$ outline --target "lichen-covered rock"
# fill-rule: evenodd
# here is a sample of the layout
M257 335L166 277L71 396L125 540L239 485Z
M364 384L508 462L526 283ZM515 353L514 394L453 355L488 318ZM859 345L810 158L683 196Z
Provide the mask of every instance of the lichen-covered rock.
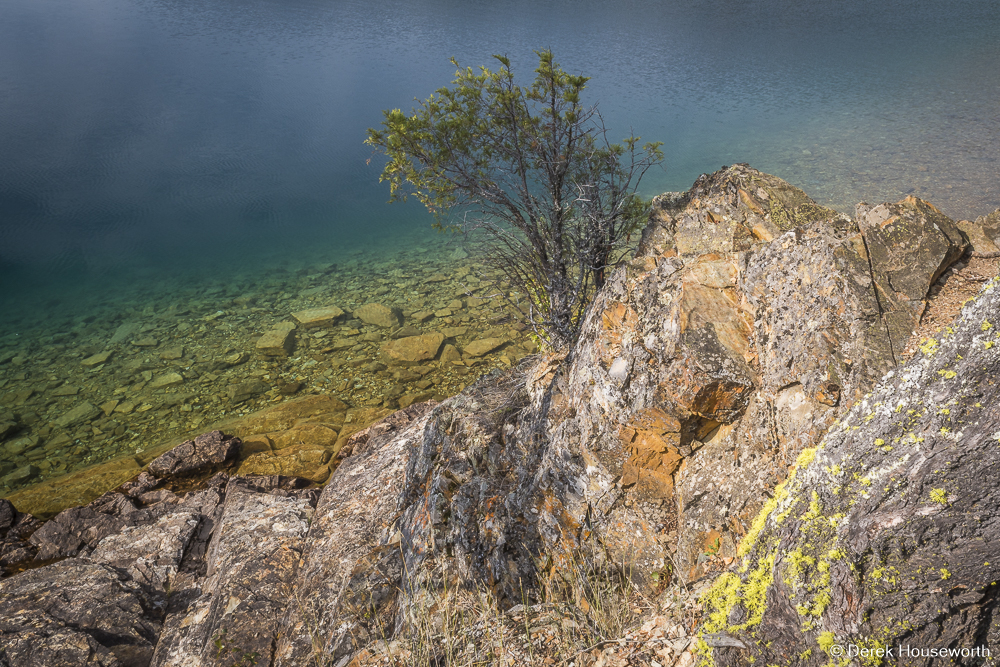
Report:
M186 474L226 462L237 455L242 441L234 436L224 434L220 431L213 431L198 436L193 440L186 441L153 460L149 465L149 473L161 477Z
M549 430L554 440L571 438L561 446L571 451L583 445L588 471L569 466L558 475L578 478L585 487L597 478L618 484L609 492L622 498L607 515L584 505L589 518L611 526L630 511L666 529L647 547L644 562L651 564L666 558L665 545L676 542L682 577L696 577L709 540L721 557L734 557L734 546L759 508L761 494L779 482L801 449L815 445L832 422L897 362L897 355L918 320L930 284L966 247L957 229L932 206L914 199L879 208L890 213L883 218L868 211L865 230L844 216L818 206L791 185L741 164L698 180L681 212L658 211L628 271L617 272L597 297L585 323L563 391L571 418L564 426ZM661 413L679 421L677 442L639 452L632 434L646 431L641 423ZM905 229L910 236L905 244L897 238ZM723 229L721 238L708 233Z
M702 654L716 665L782 664L822 665L837 657L835 647L853 645L867 649L892 648L887 664L940 665L932 656L898 655L899 647L971 649L998 645L998 609L1000 489L992 482L1000 472L1000 389L995 380L1000 370L1000 288L995 278L940 339L926 340L919 355L889 375L832 428L819 447L801 452L796 472L775 492L740 545L741 567L720 577L707 597Z

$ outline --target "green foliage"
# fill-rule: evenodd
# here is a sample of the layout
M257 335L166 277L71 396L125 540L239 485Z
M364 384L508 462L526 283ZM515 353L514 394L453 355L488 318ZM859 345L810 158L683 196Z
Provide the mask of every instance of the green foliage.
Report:
M607 271L622 261L629 236L647 219L648 204L635 195L639 182L649 168L663 161L659 143L639 144L639 137L629 136L621 143L611 143L596 107L585 107L580 100L588 78L563 72L550 51L538 51L539 63L534 81L526 87L516 84L509 58L497 54L498 70L459 68L451 87L441 88L408 114L398 109L385 111L382 129L369 129L366 142L389 157L380 178L390 184L391 201L413 195L439 218L438 226L484 232L491 243L487 262L501 271L526 302L537 332L558 349L573 343L592 293L603 284ZM444 225L444 215L462 211L461 224Z

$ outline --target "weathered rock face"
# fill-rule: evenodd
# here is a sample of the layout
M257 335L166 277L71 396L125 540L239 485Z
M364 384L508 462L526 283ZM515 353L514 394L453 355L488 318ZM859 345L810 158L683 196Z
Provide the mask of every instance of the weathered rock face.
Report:
M143 667L149 664L160 630L153 598L125 574L113 567L80 559L74 559L0 581L0 607L3 611L3 622L0 626L0 665L37 665L47 667Z
M408 463L423 431L431 405L426 404L402 411L354 438L350 445L353 455L345 460L325 488L317 506L295 593L295 604L288 606L275 654L275 665L296 666L318 659L335 661L372 641L383 638L382 629L393 624L390 609L403 574L398 531L395 526Z
M944 660L898 653L899 647L971 649L995 646L1000 639L997 620L1000 565L996 547L1000 491L993 481L1000 470L1000 390L995 379L1000 371L1000 349L996 327L1000 319L1000 288L995 278L972 304L965 306L959 323L939 340L928 339L918 356L890 375L831 429L818 448L801 453L797 470L768 503L741 546L744 557L740 569L722 575L711 592L704 653L717 665L779 664L826 665L836 645L894 649L893 660L916 665L943 664ZM733 646L733 637L746 647Z
M306 532L318 495L318 489L306 489L309 480L276 476L232 479L220 472L201 490L182 497L156 487L159 481L146 474L123 488L127 493L111 492L84 507L70 508L43 525L0 504L4 549L19 543L38 552L38 560L73 557L0 580L0 665L143 667L150 665L198 665L269 664L278 623L288 606Z
M778 482L801 449L816 444L831 423L893 366L922 309L928 286L966 247L956 228L931 206L914 199L878 208L887 215L867 214L865 232L846 217L816 205L786 183L738 164L695 183L686 208L675 217L663 212L649 230L629 271L616 274L597 298L577 348L565 391L573 417L563 427L567 449L582 446L619 485L623 501L676 507L676 517L659 509L643 514L679 533L663 535L664 543L677 539L679 564L685 577L698 575L698 559L714 541L728 558L759 506L760 494ZM664 547L649 546L650 562L664 557ZM585 477L577 468L563 474Z
M233 479L227 486L220 519L208 549L206 578L200 583L200 596L167 617L164 632L151 665L157 666L254 664L272 665L276 635L281 617L290 606L294 606L293 585L316 500L317 492L269 488L274 484Z

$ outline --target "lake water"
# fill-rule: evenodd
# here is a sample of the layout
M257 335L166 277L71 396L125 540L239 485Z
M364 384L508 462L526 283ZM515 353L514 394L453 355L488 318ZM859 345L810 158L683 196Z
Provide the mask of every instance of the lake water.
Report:
M857 200L896 200L911 192L932 201L953 217L973 217L1000 207L1000 4L978 0L813 1L763 0L573 2L332 0L78 0L6 0L0 13L0 274L5 307L18 313L32 289L74 294L64 307L85 306L88 290L105 295L123 282L161 280L166 275L222 275L235 264L269 265L298 256L335 258L348 249L392 238L398 231L427 227L429 221L417 206L386 206L387 193L363 139L384 108L405 107L452 79L451 55L468 65L489 64L492 53L507 53L526 79L536 63L531 50L549 46L565 69L591 76L586 99L599 104L613 131L665 142L665 170L648 174L644 193L686 189L699 174L739 160L784 177L824 203L850 212Z
M557 1L405 0L5 0L0 11L0 372L11 385L33 381L32 359L50 362L85 339L78 327L106 324L109 331L133 314L178 307L174 300L252 290L254 279L277 279L354 258L356 271L378 273L416 248L447 271L451 249L433 254L446 239L429 231L430 219L415 203L387 205L388 189L377 181L381 163L362 142L385 108L403 107L452 80L452 55L464 65L492 64L491 53L507 53L526 82L537 62L531 50L550 47L565 70L590 76L585 101L599 104L614 137L630 132L664 143L665 169L651 171L642 185L644 195L687 189L699 174L742 161L798 184L821 203L849 212L858 201L895 201L910 193L931 201L954 218L973 218L1000 207L1000 3L968 0L849 0ZM59 383L61 373L51 365L33 375L49 378L36 397ZM4 352L21 354L23 368L3 368Z

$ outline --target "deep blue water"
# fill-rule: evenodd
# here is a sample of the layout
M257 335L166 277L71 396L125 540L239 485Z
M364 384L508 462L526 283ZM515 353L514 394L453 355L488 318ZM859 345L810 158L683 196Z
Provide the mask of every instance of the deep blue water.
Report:
M45 307L86 308L87 296L146 282L166 288L178 277L208 280L249 265L264 273L274 263L339 256L353 248L386 242L431 221L416 205L386 205L387 187L378 183L379 165L362 141L385 107L404 107L452 79L451 55L468 65L490 64L492 53L507 53L527 81L537 61L531 50L548 46L566 70L591 76L586 99L599 105L615 135L635 133L664 143L666 169L648 174L643 193L687 189L698 174L745 161L797 184L821 202L849 212L857 201L897 200L910 192L932 201L953 217L975 217L1000 206L1000 4L989 0L671 0L667 1L371 0L5 0L0 6L0 307L20 326L22 312L45 313Z

